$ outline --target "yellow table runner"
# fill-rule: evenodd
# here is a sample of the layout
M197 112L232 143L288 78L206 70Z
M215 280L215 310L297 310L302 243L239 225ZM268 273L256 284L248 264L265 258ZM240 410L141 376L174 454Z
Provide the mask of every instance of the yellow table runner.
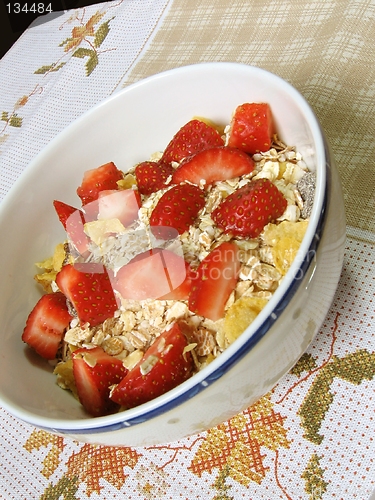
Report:
M375 3L371 0L298 0L248 1L200 0L134 0L110 2L70 11L32 26L0 61L0 138L1 198L5 195L16 178L43 146L74 118L105 97L142 78L170 68L198 62L233 61L255 65L274 72L293 84L308 100L317 114L332 147L342 179L347 213L348 235L344 268L335 299L316 339L291 372L255 405L223 424L204 433L177 442L143 448L123 448L97 447L54 436L18 421L0 408L0 498L8 500L31 499L55 500L121 499L294 500L369 500L375 487L375 281L374 277L375 245Z

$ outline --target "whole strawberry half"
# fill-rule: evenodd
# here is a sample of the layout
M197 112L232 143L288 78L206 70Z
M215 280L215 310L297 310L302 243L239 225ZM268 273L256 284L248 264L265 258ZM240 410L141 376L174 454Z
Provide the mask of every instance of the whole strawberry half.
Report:
M169 330L165 331L160 335L146 352L138 364L130 370L123 380L112 390L110 397L113 401L127 408L132 408L149 401L161 395L174 388L190 377L193 372L193 360L190 352L183 352L188 343L179 326L176 322Z
M237 236L256 238L267 224L274 221L283 214L287 206L287 202L283 195L273 183L267 179L259 179L248 184L238 189L224 200L211 214L212 218L219 228L225 232Z
M81 403L87 412L93 416L101 416L113 413L119 409L119 405L109 399L110 387L115 384L118 384L126 375L128 371L124 366L121 360L115 358L106 353L101 347L96 347L91 349L81 348L74 351L72 355L73 367L73 374L78 396Z
M199 212L205 206L205 199L203 191L195 185L184 184L174 186L163 194L152 212L150 219L150 223L151 229L154 235L161 238L167 239L175 236L176 231L180 234L187 230L194 223Z
M123 179L123 174L116 166L113 162L110 162L93 169L85 171L81 185L77 189L77 194L81 199L83 206L98 199L99 191L118 189L117 181Z
M228 242L224 242L209 253L201 262L192 281L191 292L189 298L189 308L192 312L210 319L216 321L224 316L225 306L231 293L236 286L240 269L240 250L236 244Z
M246 103L237 107L232 117L228 140L228 146L240 149L250 154L267 151L271 148L273 134L275 133L275 127L271 109L268 103Z
M21 339L37 352L42 357L49 360L55 359L59 347L65 332L72 318L68 310L66 302L66 297L60 292L57 292L44 295L38 301L29 315Z
M114 313L118 308L117 303L108 273L103 266L96 264L90 264L84 263L80 271L77 264L66 264L56 276L56 282L59 288L73 305L76 311L81 324L88 323L92 326L96 326L108 318L113 317Z
M165 163L177 162L198 152L209 148L223 145L224 141L219 132L213 127L200 120L194 119L184 125L175 135L165 149L162 159Z
M138 189L141 194L148 195L166 187L168 178L173 174L174 170L170 164L163 162L144 161L136 166L135 173Z
M173 175L172 182L176 184L187 181L199 185L202 179L205 181L205 186L210 186L213 182L226 180L250 173L254 168L254 161L245 153L237 149L224 146L220 146L199 152L193 156L186 159L178 166Z

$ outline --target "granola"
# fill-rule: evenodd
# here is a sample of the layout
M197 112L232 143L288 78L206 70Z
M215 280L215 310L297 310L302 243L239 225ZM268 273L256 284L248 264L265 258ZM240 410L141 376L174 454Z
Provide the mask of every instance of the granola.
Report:
M305 211L305 199L311 204L311 190L314 174L309 172L300 154L292 147L284 145L275 135L271 150L253 155L255 167L251 173L233 179L216 182L207 188L206 203L195 223L173 241L163 242L164 248L172 248L178 242L186 261L194 268L216 247L226 241L233 241L240 249L241 268L237 284L227 301L225 317L216 321L195 314L189 310L187 300L171 300L149 299L139 301L119 298L120 306L114 317L106 320L99 326L80 325L77 319L73 319L64 339L64 345L60 350L56 369L58 384L66 389L70 383L62 367L69 363L72 350L81 347L101 346L107 353L121 360L129 370L135 365L158 336L178 320L190 325L189 349L192 353L196 368L200 370L227 348L255 318L275 292L296 255L306 229L311 208ZM229 195L252 180L266 177L275 184L287 200L287 209L275 223L268 224L257 238L246 239L226 234L216 226L211 217L212 211ZM143 198L138 220L129 228L114 226L110 228L110 236L103 237L104 231L100 224L88 223L85 227L92 237L90 260L101 262L115 271L142 251L153 247L155 242L150 240L150 216L159 199L170 188L168 181L165 188ZM55 289L56 262L62 264L60 244L53 259L37 264L46 271L37 275L37 280L49 288ZM135 185L134 167L119 182L119 186L128 188ZM65 260L71 261L76 258L73 251L65 245ZM161 155L156 153L150 160L157 162Z

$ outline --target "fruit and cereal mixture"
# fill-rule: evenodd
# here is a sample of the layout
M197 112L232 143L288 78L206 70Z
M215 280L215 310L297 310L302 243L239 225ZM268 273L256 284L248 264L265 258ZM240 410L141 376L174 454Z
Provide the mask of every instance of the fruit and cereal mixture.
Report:
M72 207L57 199L53 203L55 211L67 234L67 241L58 245L52 257L36 265L42 270L35 278L43 287L45 293L28 317L22 338L33 349L53 364L58 383L62 388L71 390L91 416L98 416L137 406L170 390L206 366L238 338L266 305L293 262L305 233L314 195L315 179L294 147L284 145L277 136L270 107L264 103L246 103L237 107L228 126L222 128L205 119L194 118L177 131L163 152L157 153L124 173L111 162L86 172L77 191L82 208Z

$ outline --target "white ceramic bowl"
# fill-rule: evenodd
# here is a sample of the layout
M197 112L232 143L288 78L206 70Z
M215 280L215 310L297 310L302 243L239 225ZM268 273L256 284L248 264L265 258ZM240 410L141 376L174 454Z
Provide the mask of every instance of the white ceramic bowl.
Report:
M15 416L38 427L85 442L113 445L141 446L176 440L212 427L242 411L271 389L305 351L324 320L334 295L342 268L345 234L345 220L340 181L322 131L314 114L304 98L290 85L275 75L255 67L232 63L206 63L176 69L150 77L115 94L78 119L50 143L27 168L0 206L0 233L2 237L0 252L0 323L1 327L0 404ZM75 189L80 183L84 171L112 160L122 171L164 148L176 130L195 115L208 117L216 122L227 124L237 104L261 101L270 103L280 137L289 145L295 145L309 166L317 171L317 191L310 223L296 259L280 287L252 325L219 357L203 370L172 391L142 406L113 415L89 419L77 401L67 392L59 388L48 364L34 356L21 340L25 320L41 293L33 281L34 263L49 256L58 242L65 238L52 207L52 199L58 199L76 205Z

